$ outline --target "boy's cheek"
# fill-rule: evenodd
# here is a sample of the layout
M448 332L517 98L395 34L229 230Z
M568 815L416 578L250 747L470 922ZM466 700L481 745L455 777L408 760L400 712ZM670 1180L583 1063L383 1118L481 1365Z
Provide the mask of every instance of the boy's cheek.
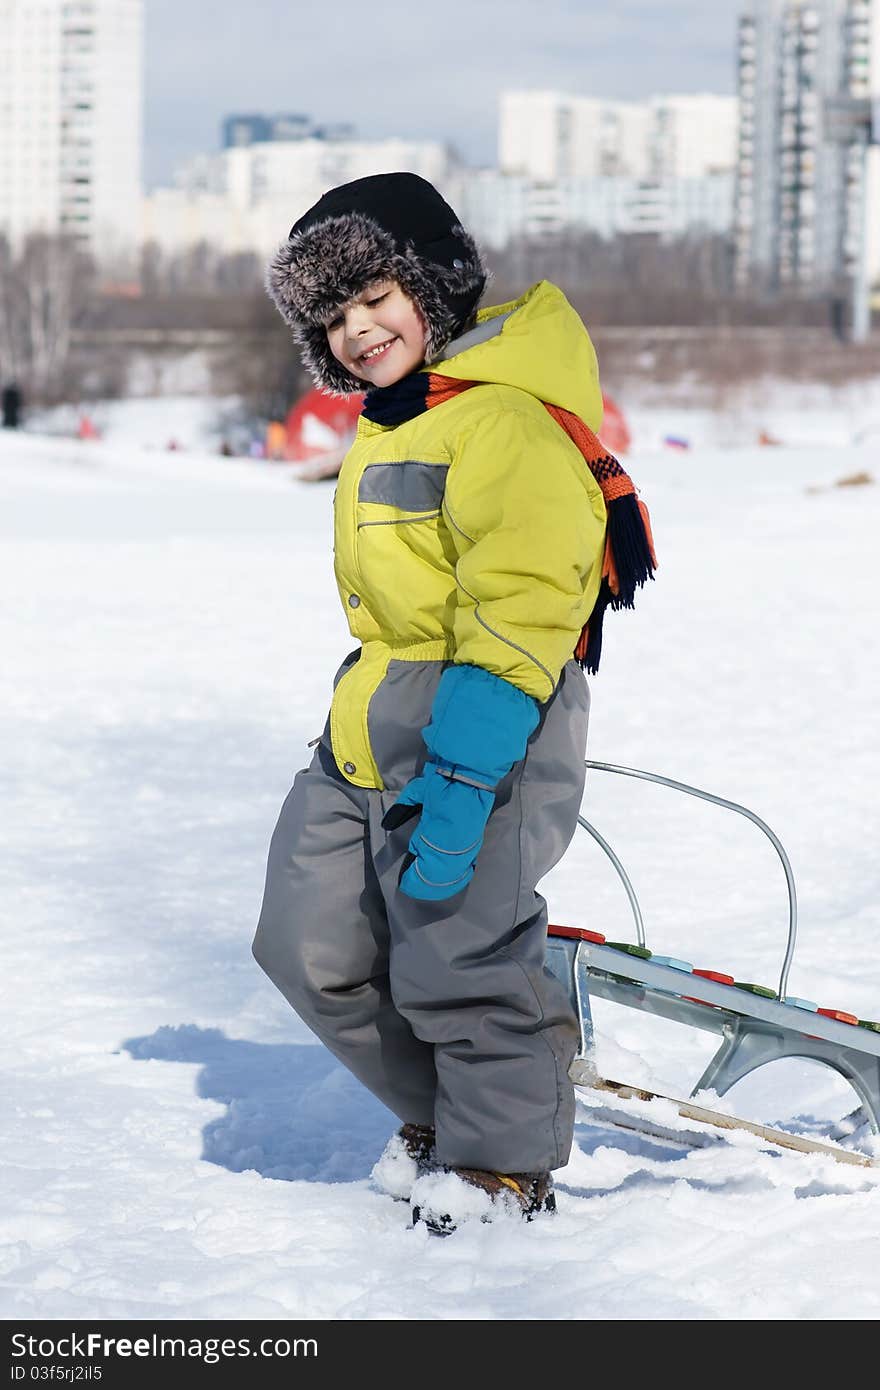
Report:
M333 357L349 370L354 370L345 362L341 347L337 351L337 346L335 346L333 341L328 337L328 346Z

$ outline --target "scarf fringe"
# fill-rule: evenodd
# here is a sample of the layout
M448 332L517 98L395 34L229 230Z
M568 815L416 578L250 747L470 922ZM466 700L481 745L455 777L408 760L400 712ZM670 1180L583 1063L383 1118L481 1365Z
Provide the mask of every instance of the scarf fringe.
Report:
M608 544L611 550L617 578L617 591L612 593L611 606L615 610L634 607L635 591L649 580L653 580L656 561L651 542L649 526L646 522L646 510L633 493L619 497L611 502L607 509L608 525Z
M580 667L590 674L597 674L602 648L602 640L604 615L612 596L607 579L603 578L599 594L588 622L584 627L574 653L574 658Z
M605 559L600 591L589 620L583 629L573 657L590 674L597 674L601 656L603 624L606 609L635 608L635 590L654 578L656 559L647 508L632 492L616 498L607 505L607 525Z

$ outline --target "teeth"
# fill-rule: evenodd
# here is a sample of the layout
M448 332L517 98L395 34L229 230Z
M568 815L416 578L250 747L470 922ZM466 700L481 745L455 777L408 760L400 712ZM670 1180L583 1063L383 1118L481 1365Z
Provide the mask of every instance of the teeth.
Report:
M385 351L391 344L391 340L385 344L380 345L362 355L362 360L364 361L368 360Z

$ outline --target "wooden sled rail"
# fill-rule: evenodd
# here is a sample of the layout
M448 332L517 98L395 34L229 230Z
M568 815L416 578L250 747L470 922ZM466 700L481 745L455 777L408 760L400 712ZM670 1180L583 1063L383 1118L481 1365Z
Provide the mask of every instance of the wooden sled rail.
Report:
M622 1099L633 1099L645 1102L661 1100L673 1104L679 1116L693 1122L725 1130L739 1130L752 1134L769 1144L808 1153L818 1153L842 1163L871 1168L880 1168L880 1160L853 1151L725 1114L649 1090L593 1075L580 1083L595 1091L612 1093ZM628 1128L626 1114L614 1116L614 1124ZM639 1123L631 1126L640 1132L651 1132ZM671 1131L669 1137L675 1137Z

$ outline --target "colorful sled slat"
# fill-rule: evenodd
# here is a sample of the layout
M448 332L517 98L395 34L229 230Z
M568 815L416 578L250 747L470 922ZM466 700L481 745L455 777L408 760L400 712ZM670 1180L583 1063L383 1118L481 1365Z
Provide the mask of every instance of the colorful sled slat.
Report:
M746 991L759 996L774 999L778 998L776 992L770 988L756 983L735 981L735 987L740 990Z
M561 937L569 939L583 940L597 944L606 944L606 937L601 933L579 928L575 928L558 924L548 924L548 935Z
M634 943L606 941L604 945L625 954L647 960L652 958L652 952L648 948L640 946ZM639 983L627 976L614 974L611 978L623 983L632 984Z
M880 1021L868 1020L859 1019L859 1026L865 1028L878 1032L880 1032Z
M653 963L665 966L686 974L691 974L693 969L692 964L676 958L667 956L661 956L654 954L652 958ZM657 986L654 986L656 992L675 997L679 997L680 991L668 989L661 989Z
M841 1022L857 1026L859 1021L856 1015L843 1011L821 1007L817 1009L817 1013L826 1017L832 1018Z
M652 958L655 964L664 965L674 969L689 973L693 972L693 964L671 957L653 954Z
M819 1007L817 1003L796 996L786 995L782 1001L785 1004L811 1012L818 1012Z
M694 976L704 978L719 983L731 985L735 984L734 977L725 973L701 968L694 968L691 972ZM714 1008L718 1006L693 996L683 996L687 1001L704 1005L708 1008Z

